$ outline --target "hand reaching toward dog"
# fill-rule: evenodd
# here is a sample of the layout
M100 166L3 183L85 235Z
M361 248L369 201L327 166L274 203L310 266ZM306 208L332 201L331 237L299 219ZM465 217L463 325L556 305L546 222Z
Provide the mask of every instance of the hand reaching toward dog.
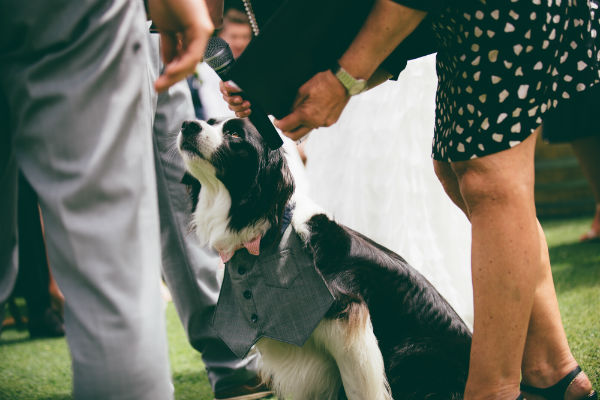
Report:
M197 64L202 61L207 42L214 29L205 0L149 0L148 4L150 17L155 25L159 29L161 38L161 52L165 67L164 71L154 84L156 90L160 92L165 90L175 83L183 79L194 72Z
M287 136L294 140L298 140L310 132L314 128L330 126L338 120L343 110L350 98L346 90L330 70L318 73L303 85L299 89L290 114L280 120L275 121L275 125Z
M275 120L275 126L281 130L284 134L294 140L299 140L315 128L332 125L339 117L350 97L344 88L331 71L324 71L317 74L302 86L299 90L291 113L280 120ZM238 118L248 117L251 112L251 103L239 95L241 89L230 82L220 82L220 89L224 99Z

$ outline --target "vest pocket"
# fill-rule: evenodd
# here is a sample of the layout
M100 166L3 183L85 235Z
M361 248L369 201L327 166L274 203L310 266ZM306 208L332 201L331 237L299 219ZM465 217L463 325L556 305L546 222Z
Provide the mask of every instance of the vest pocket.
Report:
M299 274L300 268L297 262L304 259L301 254L296 254L293 250L285 249L279 253L264 259L263 277L267 286L279 288L290 288Z

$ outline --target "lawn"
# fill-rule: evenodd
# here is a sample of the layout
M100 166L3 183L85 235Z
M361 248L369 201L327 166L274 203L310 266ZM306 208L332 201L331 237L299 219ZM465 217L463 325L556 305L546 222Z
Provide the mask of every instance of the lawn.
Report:
M558 297L563 319L572 350L596 388L600 388L600 242L580 244L577 239L589 226L590 219L549 220L543 224L547 235ZM7 329L0 336L0 400L63 400L70 399L71 376L68 350L64 339L42 339L30 340L26 331ZM177 400L210 400L212 396L200 355L189 346L172 304L168 304L167 322L175 395Z

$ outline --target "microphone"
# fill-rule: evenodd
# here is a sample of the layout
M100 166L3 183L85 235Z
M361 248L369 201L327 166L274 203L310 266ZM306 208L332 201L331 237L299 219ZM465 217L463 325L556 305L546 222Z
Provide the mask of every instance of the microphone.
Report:
M208 42L205 53L204 60L218 75L224 81L229 80L229 73L234 63L234 58L230 48L226 41L218 37L211 37ZM251 113L248 118L253 124L271 149L274 150L282 146L283 142L268 116L262 109L258 103L254 101L245 93L240 93L240 95L251 103Z

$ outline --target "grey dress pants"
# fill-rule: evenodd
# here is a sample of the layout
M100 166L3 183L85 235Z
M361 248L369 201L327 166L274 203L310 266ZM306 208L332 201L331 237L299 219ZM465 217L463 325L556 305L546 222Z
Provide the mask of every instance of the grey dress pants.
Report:
M65 296L65 326L72 359L74 394L75 399L172 399L163 307L159 289L160 269L160 244L155 173L152 154L150 81L147 67L148 45L142 0L82 0L44 1L0 0L0 303L10 292L16 271L12 262L16 240L16 184L17 168L21 169L37 193L44 217L48 254L53 273Z
M235 356L216 334L211 325L211 320L220 290L220 282L217 276L219 257L214 251L201 247L190 228L192 204L185 185L181 183L185 170L183 160L177 150L176 138L183 121L196 118L190 90L185 79L156 97L156 110L153 128L153 134L161 232L163 271L163 276L170 290L177 311L187 333L190 344L201 353L213 391L222 390L244 384L256 376L257 356L253 355L242 360ZM157 76L160 67L158 35L152 34L150 38L152 50L150 56L151 76Z

